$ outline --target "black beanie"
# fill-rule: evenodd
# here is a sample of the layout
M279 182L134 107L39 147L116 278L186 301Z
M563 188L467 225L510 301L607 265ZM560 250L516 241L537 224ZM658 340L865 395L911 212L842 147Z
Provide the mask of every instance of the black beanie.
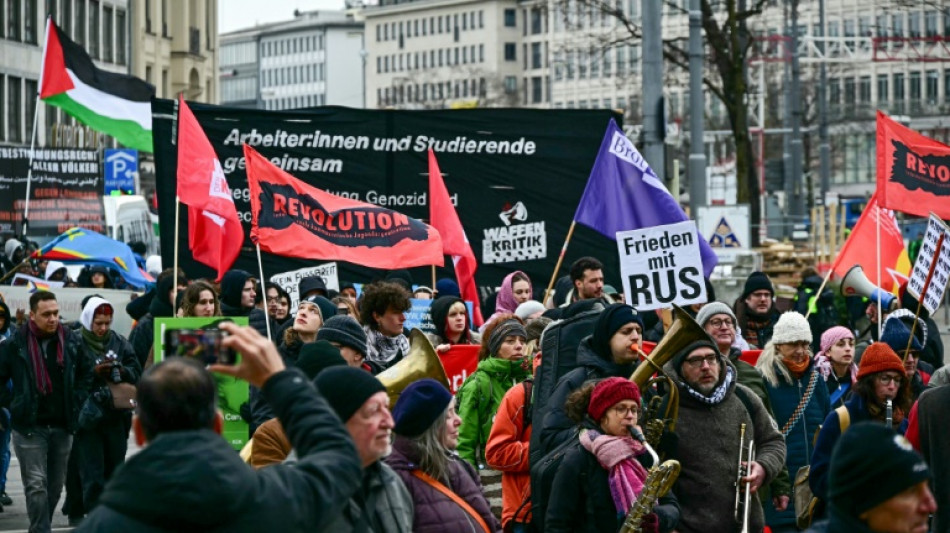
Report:
M854 518L916 484L930 479L931 473L926 463L906 438L879 423L863 422L851 426L839 439L833 450L829 469L828 490L829 505L841 513Z
M683 362L688 355L697 348L704 347L710 347L718 356L720 353L718 346L712 338L706 335L706 337L692 342L675 354L671 360L673 366L677 373L679 373Z
M592 347L596 353L605 359L612 359L610 341L613 335L626 324L633 322L640 325L642 335L643 322L642 318L632 306L617 303L607 306L598 317L597 321L594 326L591 342Z
M343 423L347 422L352 415L372 396L378 393L387 391L384 386L376 377L363 369L346 366L329 368L319 373L314 381L316 386L326 399Z
M403 390L392 411L395 424L393 430L396 434L408 437L415 437L421 435L442 416L452 399L451 393L439 382L430 378L423 378L411 384Z
M318 276L310 276L300 280L298 284L298 295L301 299L305 298L308 293L312 291L322 291L324 295L327 293L327 288L322 277Z
M336 342L340 344L354 349L365 357L367 353L367 348L366 333L360 325L354 318L344 315L337 315L326 319L323 325L318 331L316 337L318 341L323 340L330 342Z
M747 279L745 283L741 299L744 300L752 293L759 290L768 290L774 297L774 288L770 280L766 274L760 271L754 271Z
M223 303L234 308L241 308L242 292L246 283L247 279L251 277L250 273L242 270L229 270L224 275L220 284L220 298Z
M301 348L295 366L305 373L304 374L312 381L322 370L335 366L347 366L346 362L340 354L340 350L327 341L318 340L315 342L305 343Z
M317 295L313 295L308 298L301 300L301 302L308 302L314 304L319 308L323 324L330 318L337 315L338 311L337 306L325 297Z

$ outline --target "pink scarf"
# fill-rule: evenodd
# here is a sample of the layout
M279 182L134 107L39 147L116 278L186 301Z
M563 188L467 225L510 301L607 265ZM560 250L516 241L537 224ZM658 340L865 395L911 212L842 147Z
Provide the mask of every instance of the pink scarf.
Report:
M606 435L594 430L588 430L581 433L579 438L582 446L597 458L599 463L608 473L610 491L618 513L627 513L642 491L649 472L634 458L646 452L643 445L629 436L621 437Z

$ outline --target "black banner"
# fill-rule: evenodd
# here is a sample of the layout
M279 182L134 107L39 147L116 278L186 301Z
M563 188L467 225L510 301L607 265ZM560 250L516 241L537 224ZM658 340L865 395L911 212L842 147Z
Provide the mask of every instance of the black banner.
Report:
M247 143L277 166L309 184L341 196L386 207L428 222L427 148L434 148L445 182L478 260L477 281L481 287L497 286L505 275L516 269L524 270L540 290L548 283L610 118L621 119L610 111L503 109L416 111L368 110L331 107L279 112L230 108L197 103L189 104L220 159L247 234L250 227L250 204L241 143ZM174 233L177 151L173 140L175 101L155 100L152 107L160 223L165 237ZM572 239L561 273L578 257L592 254L604 262L608 281L619 279L616 243L579 225ZM193 261L187 253L187 216L182 216L179 240L181 266L191 277L214 276L211 270ZM314 262L263 254L265 275L301 268ZM340 280L367 281L380 273L342 262ZM256 255L248 238L234 267L257 272ZM431 285L431 269L413 269L416 284ZM162 239L163 262L169 266L173 260L173 240ZM448 260L437 276L455 276Z
M29 207L29 232L31 237L43 237L56 236L75 226L86 228L102 233L106 232L101 196L103 188L98 152L94 150L68 149L44 149L35 149ZM30 149L23 147L0 147L0 231L20 234L25 205L30 156Z

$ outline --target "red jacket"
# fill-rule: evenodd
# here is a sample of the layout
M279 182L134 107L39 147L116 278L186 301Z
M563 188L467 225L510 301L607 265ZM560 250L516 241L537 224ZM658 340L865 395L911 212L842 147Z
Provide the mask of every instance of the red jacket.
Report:
M524 428L525 386L520 383L510 388L505 394L496 413L485 451L486 461L489 467L502 472L502 526L505 527L517 515L517 522L528 522L530 515L530 501L529 443L532 429L530 425Z

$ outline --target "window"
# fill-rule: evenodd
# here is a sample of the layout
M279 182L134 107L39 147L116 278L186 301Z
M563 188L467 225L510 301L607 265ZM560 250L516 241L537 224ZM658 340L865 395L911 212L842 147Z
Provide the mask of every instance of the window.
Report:
M921 27L920 12L909 12L908 15L908 23L909 35L913 38L917 38L921 36Z
M889 98L889 94L888 85L889 80L887 75L878 75L877 80L877 101L882 103L887 102Z
M7 5L6 18L7 28L6 37L11 40L20 41L21 39L20 25L21 21L20 1L13 1L7 0ZM14 87L12 81L15 78L11 78L10 87Z
M938 13L935 11L929 11L925 13L925 33L927 37L936 37L938 34Z
M862 104L866 104L870 103L871 99L871 76L862 76L859 81L859 100Z
M23 0L24 18L24 42L33 44L37 43L36 19L37 11L37 0Z
M834 104L841 104L840 84L838 78L830 78L828 81L828 93L829 103Z
M504 89L506 94L513 94L517 92L517 78L514 76L506 76L504 79Z
M531 69L538 69L542 68L542 62L541 43L531 43Z
M122 65L126 65L126 12L123 10L116 9L115 14L115 51L116 63Z
M504 43L504 61L516 61L516 43Z
M531 25L531 33L534 35L541 34L543 31L543 26L542 22L543 20L542 13L540 9L533 9L530 11Z
M21 95L21 79L17 77L9 76L7 86L7 108L8 112L7 119L7 141L14 142L19 142L22 140L21 133L21 109L23 109Z
M935 70L931 70L926 72L926 104L933 105L937 103L938 96L939 72Z
M517 23L516 22L516 9L504 9L504 27L516 27Z
M543 85L542 78L537 76L531 78L531 103L537 104L543 102Z
M921 72L910 72L910 99L914 102L918 102L921 98L922 94L921 87Z
M478 61L480 62L484 62L485 61L484 54L484 44L479 44L479 57Z
M462 30L467 30L468 28L468 14L466 13L462 13Z
M904 74L900 73L895 73L893 79L893 98L895 102L903 102L905 99L905 79Z
M65 1L62 5L63 9L62 10L61 28L66 34L71 36L73 27L72 18L72 1ZM148 0L146 0L146 5L148 5ZM0 27L0 32L2 32L2 27Z
M113 45L113 8L110 6L103 6L103 59L108 62L114 62Z
M484 28L484 12L479 10L478 14L478 18L479 28Z

